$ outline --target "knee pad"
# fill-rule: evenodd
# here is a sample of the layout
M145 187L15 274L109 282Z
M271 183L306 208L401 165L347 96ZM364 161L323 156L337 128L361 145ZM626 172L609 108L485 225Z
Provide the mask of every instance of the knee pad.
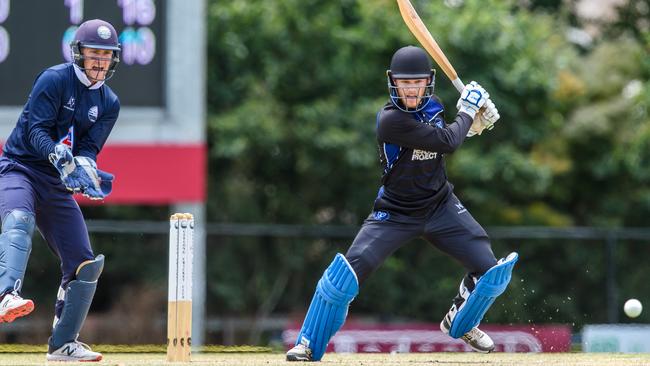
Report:
M78 266L75 277L76 280L90 282L96 282L99 278L103 270L105 255L100 254L93 260L88 260L83 262Z
M359 292L359 285L355 272L342 254L338 254L327 269L318 283L315 293L295 344L302 344L312 349L312 360L317 361L323 357L330 338L341 328L346 318L349 304Z
M64 302L60 319L55 319L53 333L49 343L51 347L57 348L64 344L75 340L87 316L97 286L97 282L103 269L104 263L104 256L100 254L93 260L89 260L80 264L76 272L76 278L68 284L64 292L63 297Z
M19 291L23 281L27 264L32 247L32 237L35 226L35 217L33 213L19 210L13 210L3 219L2 226L2 232L0 235L0 295L13 290Z
M512 270L518 259L518 254L513 252L506 257L502 259L493 267L486 272L476 283L475 287L457 311L451 322L449 333L453 338L459 338L478 325L487 311L491 306L496 298L504 292L511 279ZM461 283L461 292L463 286Z

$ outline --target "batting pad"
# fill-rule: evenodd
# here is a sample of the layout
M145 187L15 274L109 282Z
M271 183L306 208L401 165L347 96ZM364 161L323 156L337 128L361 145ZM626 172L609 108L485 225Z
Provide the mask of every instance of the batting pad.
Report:
M95 293L98 279L103 269L104 263L104 256L100 254L93 260L83 262L78 268L76 274L76 279L70 282L65 290L64 305L60 318L55 325L49 344L55 350L64 344L75 340L84 322L87 315Z
M319 281L316 290L295 345L302 344L312 349L312 361L319 361L323 356L330 338L342 327L346 318L349 305L354 298L358 294L359 288L358 280L351 266L343 255L338 253Z
M504 292L507 286L510 281L513 268L518 259L518 254L514 252L509 254L506 258L502 259L493 267L486 272L478 281L475 288L457 312L451 324L449 335L454 338L459 338L478 325L487 311L493 303L496 298Z

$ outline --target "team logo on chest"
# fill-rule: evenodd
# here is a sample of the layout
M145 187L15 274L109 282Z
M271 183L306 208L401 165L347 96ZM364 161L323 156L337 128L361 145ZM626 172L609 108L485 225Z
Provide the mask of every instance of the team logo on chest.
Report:
M413 149L412 161L418 160L422 161L425 160L429 160L436 159L437 157L437 152L433 152L415 149L414 151Z
M98 107L96 106L94 106L90 108L88 112L88 117L91 122L96 122L98 115Z

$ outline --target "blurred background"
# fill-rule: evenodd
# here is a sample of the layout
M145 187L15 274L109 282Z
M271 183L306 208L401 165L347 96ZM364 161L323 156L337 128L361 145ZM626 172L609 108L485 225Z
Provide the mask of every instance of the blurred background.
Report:
M387 100L385 72L396 48L417 42L403 23L395 1L389 0L84 0L0 0L0 143L10 134L35 77L44 68L66 61L69 38L81 21L98 17L111 21L119 32L125 55L110 84L120 97L123 111L98 164L118 177L113 195L100 205L82 201L95 252L108 258L82 338L88 343L165 343L168 236L168 214L179 211L195 213L197 220L193 341L197 344L251 344L281 347L301 322L318 279L336 252L345 252L372 206L381 178L374 130L375 114ZM463 81L478 80L490 93L502 116L494 130L467 140L459 151L447 157L448 174L460 199L491 236L497 258L515 250L521 254L509 288L483 320L500 333L514 328L532 334L552 329L540 342L543 351L557 330L563 343L552 351L572 349L625 351L623 337L639 330L648 334L649 311L632 320L623 313L623 302L633 297L650 306L650 114L650 0L411 0ZM419 239L398 250L367 282L351 306L349 327L363 329L437 329L463 274L463 268ZM22 293L36 301L35 314L0 328L1 343L44 343L50 331L60 265L37 234ZM453 119L458 96L448 79L439 71L435 89L447 107L446 119ZM602 328L606 335L587 343L584 337ZM631 345L633 351L650 352L648 343Z

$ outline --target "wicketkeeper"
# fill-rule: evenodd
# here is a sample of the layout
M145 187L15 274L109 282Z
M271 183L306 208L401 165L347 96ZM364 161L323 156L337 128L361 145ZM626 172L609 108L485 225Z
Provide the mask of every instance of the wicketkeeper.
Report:
M460 338L476 351L486 353L494 350L494 344L490 337L477 327L496 297L504 291L511 278L511 272L518 256L514 252L498 262L493 253L488 235L454 194L452 184L447 181L444 156L459 148L466 136L480 133L485 128L492 128L499 118L497 109L485 89L475 82L466 85L456 105L458 111L452 123L447 124L444 119L444 108L439 98L434 94L435 72L427 55L421 48L409 46L395 51L387 75L390 100L377 114L376 129L380 160L383 167L382 185L379 189L372 211L365 221L346 254L337 254L319 282L294 347L286 355L288 361L317 361L322 358L330 338L338 331L345 321L349 305L358 293L360 285L396 250L413 238L421 237L462 264L468 271L461 281L458 293L452 302L451 308L440 323L441 330L452 337Z
M32 235L36 226L50 248L61 261L62 278L56 301L52 336L48 340L47 361L99 361L103 356L76 339L88 313L104 263L104 255L94 256L82 212L73 197L73 193L80 193L92 199L102 199L111 192L113 176L97 169L96 158L107 139L118 117L120 106L117 96L105 83L113 74L120 59L120 47L117 33L111 24L95 18L80 25L71 46L73 62L50 67L39 74L17 123L3 148L3 153L0 159L0 217L2 221L2 232L0 236L0 322L12 322L15 318L27 315L34 309L34 301L19 296L32 246Z

